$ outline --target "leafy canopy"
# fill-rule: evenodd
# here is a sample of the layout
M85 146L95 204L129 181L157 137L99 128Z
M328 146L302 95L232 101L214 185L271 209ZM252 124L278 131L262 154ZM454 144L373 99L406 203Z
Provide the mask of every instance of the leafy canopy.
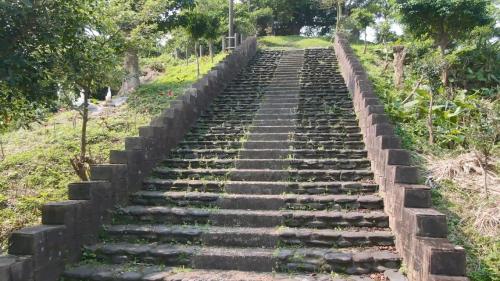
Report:
M485 0L398 0L402 23L408 27L408 32L420 37L429 37L433 39L436 44L440 44L442 47L446 48L452 40L463 39L471 32L474 27L488 24L491 20L488 10L489 1Z

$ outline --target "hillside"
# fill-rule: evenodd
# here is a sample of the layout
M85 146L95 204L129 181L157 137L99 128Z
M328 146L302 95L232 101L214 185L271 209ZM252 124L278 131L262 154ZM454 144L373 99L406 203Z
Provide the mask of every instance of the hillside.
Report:
M21 129L9 132L1 136L5 158L0 160L0 249L5 249L9 233L25 226L40 223L40 206L47 202L64 200L67 196L66 189L69 182L79 181L68 160L78 154L81 117L76 111L61 109L58 113L48 116L46 120L40 124L33 124L30 129ZM143 86L131 95L124 106L117 108L108 108L100 115L91 117L88 130L88 140L91 158L97 163L107 162L110 150L123 148L124 137L137 135L139 127L148 124L152 117L169 106L170 101L183 92L186 87L196 81L196 64L191 60L187 66L184 61L177 61L161 57L156 59L149 59L147 63L164 63L165 71L152 82ZM204 57L201 62L201 73L206 73L213 65L208 57ZM221 54L214 59L215 64L225 56ZM167 94L172 89L173 95Z

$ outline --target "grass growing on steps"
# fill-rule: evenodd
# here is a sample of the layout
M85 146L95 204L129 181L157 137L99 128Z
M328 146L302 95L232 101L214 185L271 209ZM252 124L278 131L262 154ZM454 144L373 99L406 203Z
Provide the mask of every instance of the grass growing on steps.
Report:
M439 187L432 190L433 206L447 215L449 231L448 237L452 242L465 248L467 255L467 272L472 281L492 281L500 280L500 240L493 235L480 232L476 226L481 216L491 217L492 213L488 213L481 209L481 206L494 206L498 204L499 195L491 195L488 200L478 192L477 188L481 184L480 177L476 177L475 186L470 186L466 183L449 179L438 181ZM396 119L401 106L399 102L401 95L406 96L416 82L414 77L409 74L406 78L406 92L401 93L395 90L392 81L392 63L384 73L384 62L380 55L383 45L369 45L367 53L363 54L363 44L352 44L353 49L363 65L373 83L375 91L384 103L386 112ZM406 148L413 152L413 157L416 163L423 172L433 174L428 170L433 164L428 159L446 160L457 157L457 151L441 149L427 145L427 137L417 133L423 122L412 122L397 122L396 128Z
M81 122L79 114L73 111L62 111L51 116L41 124L34 124L30 130L21 129L9 132L1 136L4 144L6 158L0 161L0 252L6 248L8 234L19 228L39 223L40 219L40 207L46 202L65 200L67 196L67 184L78 180L68 160L78 153ZM170 103L177 95L181 94L186 86L196 81L196 64L191 61L187 67L183 61L166 61L165 66L165 73L161 75L153 82L142 86L130 96L128 104L122 107L108 109L101 116L91 117L89 124L88 132L89 152L96 163L104 163L109 159L109 150L123 148L123 139L128 136L138 135L138 127L148 124L151 118L162 110L168 107ZM208 58L203 58L201 64L201 72L206 73L213 65ZM222 54L215 58L215 64L226 55ZM174 93L171 97L167 94L170 90Z
M264 48L277 49L291 49L295 48L300 49L318 47L329 47L332 45L330 37L314 37L292 36L266 36L259 38L259 45Z

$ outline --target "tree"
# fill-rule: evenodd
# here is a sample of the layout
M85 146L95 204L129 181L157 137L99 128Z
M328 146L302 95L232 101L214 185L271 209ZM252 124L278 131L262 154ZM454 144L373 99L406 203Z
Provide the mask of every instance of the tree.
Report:
M220 20L215 17L211 15L206 17L207 24L206 29L204 34L204 38L208 41L210 57L213 64L214 54L214 41L218 39L220 36Z
M331 30L331 26L335 24L336 18L334 10L322 8L320 1L316 0L252 0L253 7L258 8L271 8L273 12L273 17L275 22L274 29L274 33L277 35L299 35L303 27L318 28L320 34L326 34Z
M488 24L491 20L488 11L488 6L490 1L483 0L398 0L400 14L402 23L406 25L409 32L419 37L427 37L431 38L439 49L441 54L441 58L444 62L446 52L451 45L457 40L465 38L475 27ZM442 81L446 86L448 83L448 69L444 68L442 74Z
M338 32L340 31L342 18L343 16L343 9L345 2L345 0L321 0L320 2L322 6L323 7L327 9L336 9L336 22L335 31Z
M57 88L58 78L55 74L55 69L58 64L60 52L66 50L75 33L75 28L80 25L81 18L79 12L83 4L73 0L53 0L44 2L36 1L0 1L0 132L15 124L19 126L28 126L31 122L39 120L43 117L43 113L47 108L51 108L57 99Z
M364 30L364 49L363 53L366 53L367 47L367 27L374 23L375 19L374 14L367 9L362 8L358 8L353 10L351 17L356 23L357 27L363 30Z
M198 48L199 40L204 37L207 31L208 21L207 16L199 12L194 10L190 10L184 14L182 22L185 29L190 36L195 42L195 50L199 49ZM200 71L199 58L196 51L195 52L196 59L197 65L197 76L200 77Z
M126 95L138 87L140 83L139 54L142 45L149 44L157 38L163 32L167 31L176 26L179 13L181 9L193 5L194 0L111 0L108 11L104 12L119 26L120 34L125 40L124 67L125 73L125 77L120 90L121 94Z
M75 171L81 180L85 181L89 180L89 163L91 163L91 159L87 157L87 126L89 118L89 99L94 95L102 88L110 83L113 79L113 75L119 60L119 50L122 42L116 36L118 33L114 26L107 18L102 16L107 7L107 1L83 0L78 0L81 9L79 12L79 25L75 27L75 31L74 35L68 43L68 48L61 53L58 67L59 75L63 78L62 85L67 91L75 91L83 94L83 102L80 107L80 111L82 116L82 124L79 155L72 159L71 163Z
M471 121L470 126L467 127L468 134L468 140L483 171L484 189L487 196L489 192L488 187L488 172L490 161L494 151L499 148L500 134L500 101L494 101L493 103L483 100L478 103L478 114Z

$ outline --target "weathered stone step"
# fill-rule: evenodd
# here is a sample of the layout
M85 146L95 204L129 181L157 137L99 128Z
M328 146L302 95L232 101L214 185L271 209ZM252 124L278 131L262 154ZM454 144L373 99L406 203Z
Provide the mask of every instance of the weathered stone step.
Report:
M388 216L380 211L351 211L347 212L331 211L324 211L282 210L278 211L274 210L250 210L228 209L194 208L169 207L161 206L147 206L134 205L122 208L116 211L116 222L141 223L195 224L219 226L260 227L275 227L279 226L329 229L337 227L369 227L384 228L388 227Z
M286 149L292 147L296 149L344 149L363 150L365 146L363 141L348 141L344 142L340 141L296 141L292 140L288 141L235 141L204 141L184 141L177 147L185 149L238 149L244 147L247 149Z
M281 170L244 169L181 169L161 168L154 168L153 174L158 177L165 179L178 179L182 178L189 179L214 179L225 180L230 179L234 181L277 181L286 180L300 182L306 181L310 182L339 181L352 181L373 180L373 173L369 169L361 170L299 170L295 169Z
M325 126L332 126L336 125L349 126L358 126L357 120L349 119L335 119L325 120L303 121L299 119L277 120L263 120L253 119L247 118L249 119L233 120L213 119L209 119L199 120L197 124L201 126L218 125L223 126L227 124L232 125L252 124L257 125L282 126L289 126L299 124L297 125L310 126L316 125Z
M194 159L201 158L205 159L210 158L228 159L229 158L256 159L337 159L362 159L367 157L367 152L363 150L333 149L316 150L312 149L242 149L238 150L234 149L178 149L170 152L170 158ZM251 140L257 140L250 136Z
M255 125L239 126L233 125L217 126L211 126L199 125L201 126L194 127L191 131L191 133L216 133L237 134L246 131L250 131L253 133L287 133L291 132L304 133L312 133L316 132L321 133L335 132L350 133L360 133L360 128L356 126L343 126L339 125L327 126L302 126L298 125L286 126L277 126Z
M245 271L223 270L205 270L170 268L164 266L142 265L132 263L123 265L89 264L85 264L80 266L68 269L64 276L65 280L70 281L103 281L103 278L112 278L113 281L212 281L374 281L368 276L349 276L335 277L330 274L319 274L315 273L307 274L297 274L289 272L281 274L275 272L269 273L261 273ZM407 279L396 279L403 281Z
M287 120L292 119L342 119L357 120L354 112L347 111L341 112L332 112L328 113L322 112L301 112L300 109L297 113L291 114L256 114L256 112L248 113L250 112L236 112L226 111L210 112L206 112L201 115L201 118L216 119L214 118L225 120L236 119L240 119L245 120L249 118L260 120L276 120L283 119Z
M279 227L281 228L254 228L232 227L198 226L180 225L114 225L106 226L104 235L108 240L116 242L130 242L141 241L165 243L192 244L208 246L273 248L286 246L328 248L339 248L385 246L394 246L394 237L391 231L354 229L329 230Z
M200 207L204 207L228 209L267 210L278 210L282 209L295 210L337 210L346 209L350 210L361 209L366 209L375 210L383 208L383 201L381 197L373 195L365 195L361 196L353 195L255 195L228 194L216 193L190 192L176 192L146 191L140 191L131 195L131 203L137 205L155 206Z
M375 272L383 272L390 269L399 269L401 258L393 252L380 250L377 248L334 250L310 248L303 249L281 248L275 250L254 248L237 248L186 246L179 246L164 244L104 243L89 247L89 250L94 252L98 260L115 263L122 263L135 261L172 266L184 266L199 269L239 270L244 271L271 272L275 271L282 272L322 272L327 273L334 272L352 274L365 274Z
M231 159L169 159L162 162L161 166L172 168L179 168L186 169L190 168L195 169L201 168L212 169L228 169L232 168L245 169L299 169L307 170L316 169L338 169L342 170L351 169L368 169L372 165L368 159L336 159L332 160L316 159L240 159L235 160Z
M210 180L190 180L188 179L174 180L153 178L149 178L144 181L144 189L154 191L185 191L189 192L193 191L200 192L224 192L230 194L273 194L275 195L287 193L294 194L371 194L378 191L378 185L373 183L351 182L281 182L283 181L271 182L259 181L255 182L223 181L225 182Z

